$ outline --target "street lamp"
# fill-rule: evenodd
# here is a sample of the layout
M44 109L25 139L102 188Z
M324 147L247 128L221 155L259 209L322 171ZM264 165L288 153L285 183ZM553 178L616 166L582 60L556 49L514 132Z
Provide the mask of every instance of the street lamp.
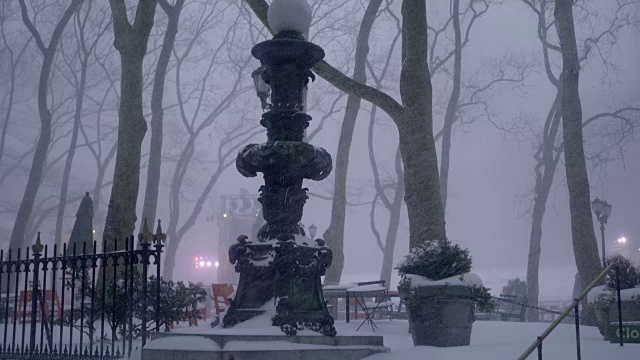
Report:
M259 123L266 128L267 143L246 145L239 153L236 160L236 168L244 177L254 177L263 172L264 185L260 187L259 202L262 206L262 214L266 223L259 229L256 240L249 241L247 235L240 235L229 249L229 260L240 274L236 295L223 320L223 327L231 327L261 313L255 310L276 300L276 314L270 319L272 324L291 336L304 327L328 336L335 336L334 320L328 310L322 294L321 281L332 261L332 252L323 241L315 241L311 244L297 244L296 239L306 233L301 224L304 205L308 198L307 189L303 185L304 180L320 181L328 177L332 169L332 159L327 151L304 141L304 133L312 118L303 111L309 80L316 78L310 69L325 57L323 48L305 40L311 21L312 10L306 0L273 0L267 14L269 24L276 33L273 39L259 43L252 48L252 55L260 61L261 67L252 73L256 92L261 101L264 112ZM314 237L318 227L308 229Z
M309 234L311 239L314 240L317 232L317 226L314 225L316 224L313 224L309 226Z
M252 72L251 76L252 76L256 93L260 100L262 109L265 110L269 109L272 105L266 102L270 95L271 89L269 84L265 82L265 81L263 76L267 67L261 66Z
M625 244L626 243L626 239L625 237L621 237L617 239L617 242L621 244Z
M600 223L602 250L602 261L603 267L606 266L605 235L604 237L605 225L610 215L612 206L605 201L603 201L596 197L591 203L593 212L595 213L597 219Z

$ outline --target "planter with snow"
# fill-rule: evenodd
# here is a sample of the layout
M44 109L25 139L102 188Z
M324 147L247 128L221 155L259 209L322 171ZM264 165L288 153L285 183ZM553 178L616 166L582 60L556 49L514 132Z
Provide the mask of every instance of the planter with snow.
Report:
M619 269L619 280L613 269L607 276L606 280L606 285L593 288L588 295L588 301L593 304L595 311L599 330L605 340L609 340L610 328L610 324L618 324L619 321L616 288L620 286L621 310L623 323L628 322L640 322L640 267L635 266L630 260L618 254L607 257L607 264L616 263L622 265Z
M618 315L618 308L616 292L604 287L594 288L595 296L594 304L596 316L598 321L598 327L605 340L609 340L610 333L609 328L612 324L617 325L619 320ZM629 289L621 290L621 309L623 323L640 322L640 288Z
M490 295L478 276L469 272L471 268L471 259L467 250L452 244L447 240L425 242L422 246L414 248L398 268L402 279L398 287L400 296L407 305L410 330L414 346L429 346L444 347L469 346L474 319L474 310L477 304L485 311L490 305Z

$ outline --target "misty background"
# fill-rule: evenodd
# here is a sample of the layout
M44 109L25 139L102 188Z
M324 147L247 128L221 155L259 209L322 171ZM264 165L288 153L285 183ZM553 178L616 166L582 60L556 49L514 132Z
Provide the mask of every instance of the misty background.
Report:
M535 15L521 0L491 1L488 9L473 26L468 44L463 48L463 83L486 82L498 62L516 62L525 75L521 81L496 87L483 100L486 108L471 110L465 120L454 125L446 216L449 240L471 250L474 270L496 294L511 276L525 278L529 241L536 138L556 93L543 72ZM188 216L205 183L215 175L219 161L217 146L235 132L246 134L234 140L239 145L264 142L267 136L259 131L260 103L252 87L251 71L260 65L250 57L251 45L267 38L267 32L241 1L219 1L212 4L186 0L165 87L164 146L157 218L168 224L170 215L169 197L176 165L189 138L181 116L205 121L237 81L237 89L227 107L216 115L215 123L201 134L180 195L183 219ZM29 149L35 144L39 125L36 98L38 71L41 59L21 21L17 1L2 1L4 42L0 46L0 114L6 115L10 69L7 46L17 53L25 43L25 53L17 65L16 97L0 171L6 176L0 185L2 248L6 250L15 214L23 193L30 162ZM597 154L603 146L610 148L606 157L595 156L588 161L591 194L614 205L606 229L607 252L620 252L640 263L640 144L632 134L613 146L604 135L615 122L604 120L585 132L587 154ZM94 1L87 20L93 37L105 28L90 60L87 94L82 119L84 128L74 160L68 198L76 198L94 190L97 173L95 153L99 147L103 161L114 143L117 120L118 57L112 47L108 5ZM347 214L345 232L343 282L378 278L383 257L370 228L370 204L374 191L367 146L370 104L363 101L350 153ZM580 75L580 92L585 119L594 114L640 103L640 42L637 23L617 30L615 42L602 47L602 52L592 53ZM558 167L544 220L540 269L540 298L570 298L576 271L571 240L569 209L563 165ZM61 174L72 124L74 74L78 75L76 45L78 22L68 25L55 63L50 96L55 111L54 141L49 154L48 169L36 200L43 210L59 203ZM176 253L175 279L191 280L193 255L205 254L227 262L227 254L217 254L221 196L246 189L257 196L262 177L246 179L231 164L220 175L194 225L184 236ZM351 76L356 35L367 1L311 1L317 21L311 28L310 39L325 48L327 61ZM309 114L314 117L309 132L324 124L310 142L327 150L335 157L346 96L337 101L336 111L321 122L339 92L319 77L309 88ZM319 183L305 182L313 194L305 207L303 224L316 224L321 235L330 223L333 177ZM398 139L394 124L382 111L376 112L375 154L382 177L391 176ZM374 68L383 59L397 30L393 17L385 11L375 22L371 36L369 58ZM145 61L145 114L147 118L154 69L166 24L166 14L158 10ZM576 18L578 38L601 31L613 14L615 5L598 1ZM433 75L435 133L441 128L450 84L448 63L441 72ZM35 1L41 33L51 30L66 1L49 3ZM398 98L400 47L395 48L383 89ZM93 198L97 208L94 223L104 223L113 162L107 166L100 199ZM428 5L429 23L435 27L447 20L449 1L431 1ZM397 264L408 251L408 223L403 209L394 256ZM55 212L43 212L37 227L46 243L54 244ZM78 203L69 201L64 215L63 242L70 236ZM389 213L379 210L375 219L380 231L385 231ZM445 33L436 49L451 48L452 35ZM146 172L143 168L138 208L141 213ZM386 3L395 14L399 14L399 0ZM149 130L143 146L143 165L149 148ZM197 25L210 10L212 15L199 32ZM179 57L186 54L180 69L180 87L177 76ZM628 242L621 248L615 239L624 236ZM637 16L640 10L636 3L629 12ZM237 149L224 161L233 162ZM185 106L175 106L181 95ZM206 85L198 82L209 75ZM102 234L98 224L96 238ZM108 100L100 107L103 95Z

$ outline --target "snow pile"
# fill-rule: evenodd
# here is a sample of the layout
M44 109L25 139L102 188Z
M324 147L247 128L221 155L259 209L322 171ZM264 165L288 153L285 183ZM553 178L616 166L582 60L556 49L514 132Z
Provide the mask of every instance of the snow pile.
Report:
M333 346L325 345L316 345L300 343L295 343L284 340L279 341L230 341L225 345L224 350L231 351L266 351L289 350L298 350L321 349L331 349Z
M616 291L609 289L604 285L595 287L587 294L587 298L589 302L592 302L603 296L610 296L614 299L617 299ZM636 287L637 288L626 289L620 291L620 296L622 301L640 300L640 288Z
M160 350L169 350L167 349L176 350L201 351L211 351L220 350L219 344L212 340L201 336L176 336L174 337L166 337L154 340L146 344L145 349Z
M468 273L463 275L455 276L435 281L421 276L411 274L407 274L406 277L410 282L411 288L415 288L429 286L456 285L472 287L481 287L483 284L481 278L477 275L473 273Z

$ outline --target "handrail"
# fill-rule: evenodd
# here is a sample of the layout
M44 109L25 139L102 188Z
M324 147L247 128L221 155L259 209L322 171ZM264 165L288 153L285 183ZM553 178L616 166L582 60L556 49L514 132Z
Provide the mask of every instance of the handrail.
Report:
M573 302L569 307L565 309L563 313L553 322L549 326L541 335L537 337L536 341L517 359L519 360L525 360L542 342L561 322L571 311L578 306L587 293L593 289L600 281L612 268L620 266L620 264L615 263L611 263L591 282Z

